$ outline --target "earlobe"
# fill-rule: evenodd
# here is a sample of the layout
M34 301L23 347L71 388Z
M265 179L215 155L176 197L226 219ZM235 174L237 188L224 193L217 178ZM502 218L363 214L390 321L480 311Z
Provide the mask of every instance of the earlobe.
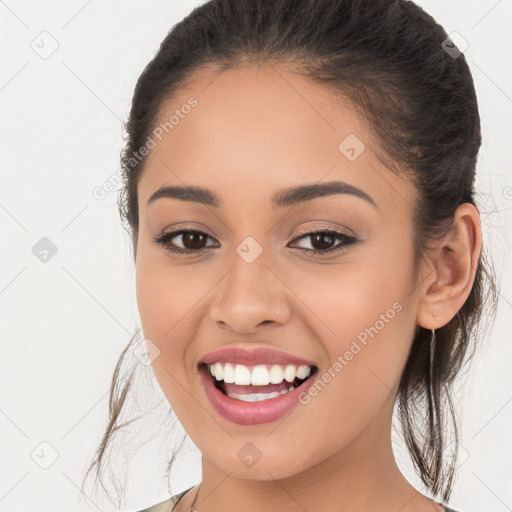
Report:
M428 329L435 329L444 326L456 315L467 299L471 291L480 254L482 245L481 229L479 213L474 206L465 202L456 209L453 228L439 245L434 254L434 262L423 279L420 291L417 323L421 326Z

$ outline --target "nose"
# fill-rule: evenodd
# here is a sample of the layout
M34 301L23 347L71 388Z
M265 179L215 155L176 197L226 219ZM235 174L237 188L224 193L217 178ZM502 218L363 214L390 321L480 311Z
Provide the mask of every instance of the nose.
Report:
M212 321L222 328L242 333L254 333L260 325L274 323L280 325L285 324L291 317L293 310L290 298L291 293L275 271L269 267L265 258L261 255L254 261L249 263L237 255L232 260L232 268L216 287L217 291L210 306L209 314Z

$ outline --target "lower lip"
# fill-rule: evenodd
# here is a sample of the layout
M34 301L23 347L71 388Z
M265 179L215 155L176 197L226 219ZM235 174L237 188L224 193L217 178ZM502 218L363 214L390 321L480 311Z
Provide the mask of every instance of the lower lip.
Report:
M212 405L219 415L227 420L240 425L252 425L271 422L279 419L288 413L299 404L299 395L307 391L313 381L312 376L305 381L299 386L293 390L273 398L256 402L247 402L231 398L218 389L215 385L207 366L202 366L199 370L200 375L206 394Z

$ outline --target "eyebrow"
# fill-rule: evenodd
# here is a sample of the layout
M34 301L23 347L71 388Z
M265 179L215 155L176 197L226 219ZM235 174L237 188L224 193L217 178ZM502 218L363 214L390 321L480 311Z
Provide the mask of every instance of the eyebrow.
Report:
M270 204L274 207L285 207L299 204L316 198L329 196L339 194L348 194L361 198L369 203L378 210L378 208L375 202L370 196L360 189L345 182L339 181L334 181L318 184L309 184L296 186L282 190L272 196ZM171 198L186 201L194 202L218 208L223 204L221 198L213 191L197 186L163 186L153 193L147 202L147 206L161 198Z

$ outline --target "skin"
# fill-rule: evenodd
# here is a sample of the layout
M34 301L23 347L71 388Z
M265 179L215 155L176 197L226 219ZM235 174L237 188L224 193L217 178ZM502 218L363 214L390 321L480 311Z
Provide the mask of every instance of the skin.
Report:
M436 511L438 506L408 483L396 464L391 445L391 421L396 392L417 324L431 330L442 327L457 313L469 295L481 247L480 215L470 203L458 207L453 231L435 247L427 263L419 269L413 268L412 207L416 192L406 175L395 175L375 156L379 148L349 104L339 102L324 87L290 72L286 67L268 64L260 66L243 65L220 73L214 68L204 68L162 107L159 121L165 121L193 95L199 104L150 151L139 187L139 229L136 233L136 294L144 335L161 350L152 364L157 380L175 413L202 455L202 480L196 511L205 512L244 510L316 511ZM223 346L271 347L315 361L321 376L366 328L373 325L396 301L403 307L307 405L298 405L289 415L275 422L251 426L239 426L221 418L209 403L197 374L197 363L206 353ZM283 187L340 180L360 188L374 200L378 208L357 197L346 194L318 198L293 207L272 209L269 198ZM169 253L151 238L186 225L208 234L204 252L185 256ZM299 239L299 229L315 230L320 227L335 228L360 239L360 243L323 256L301 254L298 249L322 248L310 237ZM163 185L200 185L216 192L225 204L219 208L165 197L146 207L149 196ZM367 147L355 161L349 161L337 148L348 134L355 134ZM251 265L237 254L236 247L249 235L264 249ZM261 459L249 469L236 455L250 441L261 453ZM197 486L178 503L177 512L188 510L197 491ZM179 248L186 242L180 234L171 241Z

